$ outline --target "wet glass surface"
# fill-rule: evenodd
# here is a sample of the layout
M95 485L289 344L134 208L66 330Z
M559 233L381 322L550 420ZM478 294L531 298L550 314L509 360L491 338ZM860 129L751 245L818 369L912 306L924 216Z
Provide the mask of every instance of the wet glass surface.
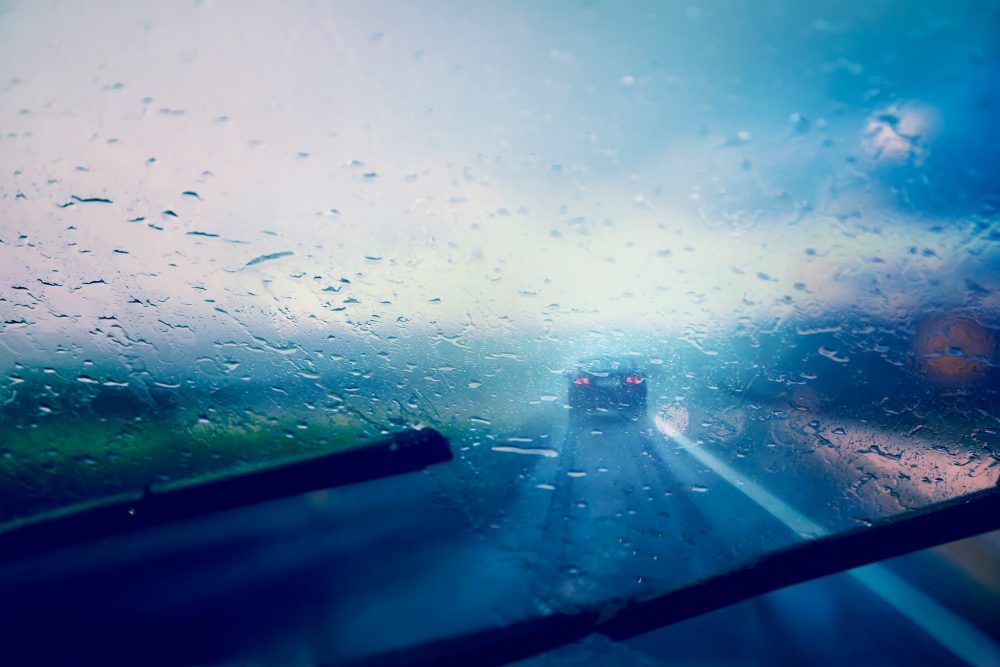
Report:
M365 578L318 603L340 633L342 657L603 601L676 588L792 544L862 526L998 484L1000 253L999 203L997 3L912 3L617 4L301 3L285 10L224 3L93 4L83 14L62 3L0 3L0 521L19 519L126 491L264 464L288 456L353 447L397 430L432 426L450 437L457 460L424 473L416 502L399 479L348 492L323 523L353 532L370 571L406 571L406 578ZM380 646L351 646L392 609L425 619ZM440 590L476 591L433 614L427 608ZM313 544L309 569L348 556Z

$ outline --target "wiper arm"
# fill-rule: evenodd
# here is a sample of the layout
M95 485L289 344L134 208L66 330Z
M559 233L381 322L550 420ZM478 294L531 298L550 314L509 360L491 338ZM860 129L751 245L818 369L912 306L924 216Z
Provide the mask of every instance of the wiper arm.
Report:
M29 520L14 522L0 529L0 562L53 549L178 520L309 492L420 470L431 464L449 461L452 457L448 441L434 429L403 431L373 444L341 451L283 461L255 470L160 487L147 487L142 494L120 496L98 503L69 509Z
M747 565L663 594L572 613L560 613L381 654L350 663L355 667L405 666L451 664L500 665L520 660L579 641L590 634L600 633L614 640L624 640L783 588L860 567L864 565L1000 529L1000 488L992 488L914 511L861 528L799 544L767 555Z

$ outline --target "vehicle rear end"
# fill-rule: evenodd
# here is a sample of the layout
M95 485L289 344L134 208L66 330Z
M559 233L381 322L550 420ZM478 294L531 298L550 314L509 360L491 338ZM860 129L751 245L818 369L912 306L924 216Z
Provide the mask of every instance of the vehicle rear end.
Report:
M603 358L580 362L570 381L568 391L568 403L570 407L570 419L572 423L579 423L593 419L610 418L620 418L636 421L645 420L647 405L647 378L634 362L628 360Z

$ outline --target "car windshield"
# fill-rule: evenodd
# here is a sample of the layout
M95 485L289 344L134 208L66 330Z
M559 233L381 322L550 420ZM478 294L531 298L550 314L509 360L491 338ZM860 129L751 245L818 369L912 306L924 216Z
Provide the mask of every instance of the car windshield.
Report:
M358 487L328 511L366 519L382 537L356 540L353 567L401 571L383 579L361 576L329 604L342 658L371 652L364 630L375 616L409 618L392 641L397 647L612 600L664 593L796 544L866 526L998 485L1000 474L1000 226L998 3L809 2L295 3L39 3L14 0L0 8L0 524L214 474L255 469L284 458L351 449L403 430L432 428L447 436L455 459L419 474L434 502L412 503L409 476ZM464 589L446 613L434 600Z

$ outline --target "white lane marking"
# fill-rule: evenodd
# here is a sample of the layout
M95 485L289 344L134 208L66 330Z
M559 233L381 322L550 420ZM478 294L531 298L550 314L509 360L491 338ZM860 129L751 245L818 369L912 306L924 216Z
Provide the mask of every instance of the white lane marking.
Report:
M847 571L858 581L962 660L972 665L995 666L1000 664L1000 646L992 639L970 623L911 585L897 577L881 565L874 564ZM677 426L668 419L657 415L655 422L660 433L681 445L687 453L714 472L797 534L807 539L823 537L830 532L753 481L745 478L730 466L685 436ZM657 446L664 450L666 440L656 440Z
M850 570L850 574L891 605L905 617L922 629L957 656L971 665L995 667L1000 664L1000 649L996 642L973 626L967 621L880 565L871 565Z
M736 488L801 537L805 539L814 539L825 536L829 533L815 522L799 512L755 482L739 474L736 470L701 447L689 441L685 442L674 436L678 441L682 442L686 451L694 458L711 469Z

